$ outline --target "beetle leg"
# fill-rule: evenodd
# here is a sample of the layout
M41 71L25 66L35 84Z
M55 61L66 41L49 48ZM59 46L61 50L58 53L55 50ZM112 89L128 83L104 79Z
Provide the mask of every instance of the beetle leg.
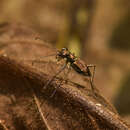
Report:
M96 66L94 65L87 65L88 69L89 67L93 67L93 73L91 77L90 78L90 82L92 90L93 91L94 91L94 87L93 83L95 72L95 70Z
M93 73L91 77L91 82L93 83L94 76L95 74L95 70L96 66L92 64L86 66L89 67L87 68L93 67Z

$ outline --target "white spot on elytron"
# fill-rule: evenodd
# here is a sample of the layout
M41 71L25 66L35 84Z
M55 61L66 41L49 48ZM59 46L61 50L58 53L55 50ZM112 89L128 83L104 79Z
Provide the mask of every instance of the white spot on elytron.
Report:
M97 103L96 106L101 106L101 104Z

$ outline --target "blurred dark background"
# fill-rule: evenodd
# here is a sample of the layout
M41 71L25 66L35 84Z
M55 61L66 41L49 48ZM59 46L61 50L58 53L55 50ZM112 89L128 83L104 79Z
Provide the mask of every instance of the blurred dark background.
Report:
M95 84L102 94L105 97L112 103L114 104L118 112L130 123L130 42L129 44L130 38L130 1L128 0L79 0L22 0L0 0L0 24L4 22L18 23L22 23L33 28L35 30L40 33L40 35L43 40L52 44L58 48L67 47L78 56L82 57L87 64L96 64L96 73L94 81Z

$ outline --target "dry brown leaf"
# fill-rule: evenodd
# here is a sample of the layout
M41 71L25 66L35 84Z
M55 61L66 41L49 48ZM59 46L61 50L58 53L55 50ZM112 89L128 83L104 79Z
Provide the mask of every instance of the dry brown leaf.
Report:
M55 57L50 58L45 56L53 54L57 51L52 48L37 37L38 35L33 32L32 30L27 28L22 25L16 25L4 24L0 26L0 54L1 52L0 61L0 119L4 120L6 128L13 130L33 129L64 130L104 130L108 129L113 130L128 130L129 126L123 121L117 113L113 106L101 96L100 92L96 88L96 97L91 90L88 80L84 81L82 76L78 75L73 71L70 72L67 82L63 79L64 71L60 76L56 78L48 85L46 89L42 89L47 82L47 81L51 79L60 68L64 62L59 65L55 62ZM36 63L32 64L33 59L41 59L42 56L42 63ZM54 96L50 97L56 88L57 90ZM62 80L63 80L62 85L58 86Z

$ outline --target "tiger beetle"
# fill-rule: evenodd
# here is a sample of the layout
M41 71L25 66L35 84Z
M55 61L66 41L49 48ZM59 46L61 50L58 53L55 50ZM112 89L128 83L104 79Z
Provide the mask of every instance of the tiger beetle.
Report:
M60 60L64 59L66 60L66 64L64 64L64 66L54 75L52 79L48 82L47 83L44 87L46 88L53 80L55 77L56 79L56 76L62 72L67 66L69 63L71 68L72 67L77 73L78 73L84 76L86 76L90 78L90 82L92 91L94 92L93 80L95 71L95 67L97 66L93 65L89 65L85 64L84 60L83 62L80 58L78 58L66 48L62 48L61 50L57 51L56 58L59 62ZM89 68L92 67L94 68L93 73L93 75L91 72ZM55 88L55 90L51 97L55 94L56 90Z

